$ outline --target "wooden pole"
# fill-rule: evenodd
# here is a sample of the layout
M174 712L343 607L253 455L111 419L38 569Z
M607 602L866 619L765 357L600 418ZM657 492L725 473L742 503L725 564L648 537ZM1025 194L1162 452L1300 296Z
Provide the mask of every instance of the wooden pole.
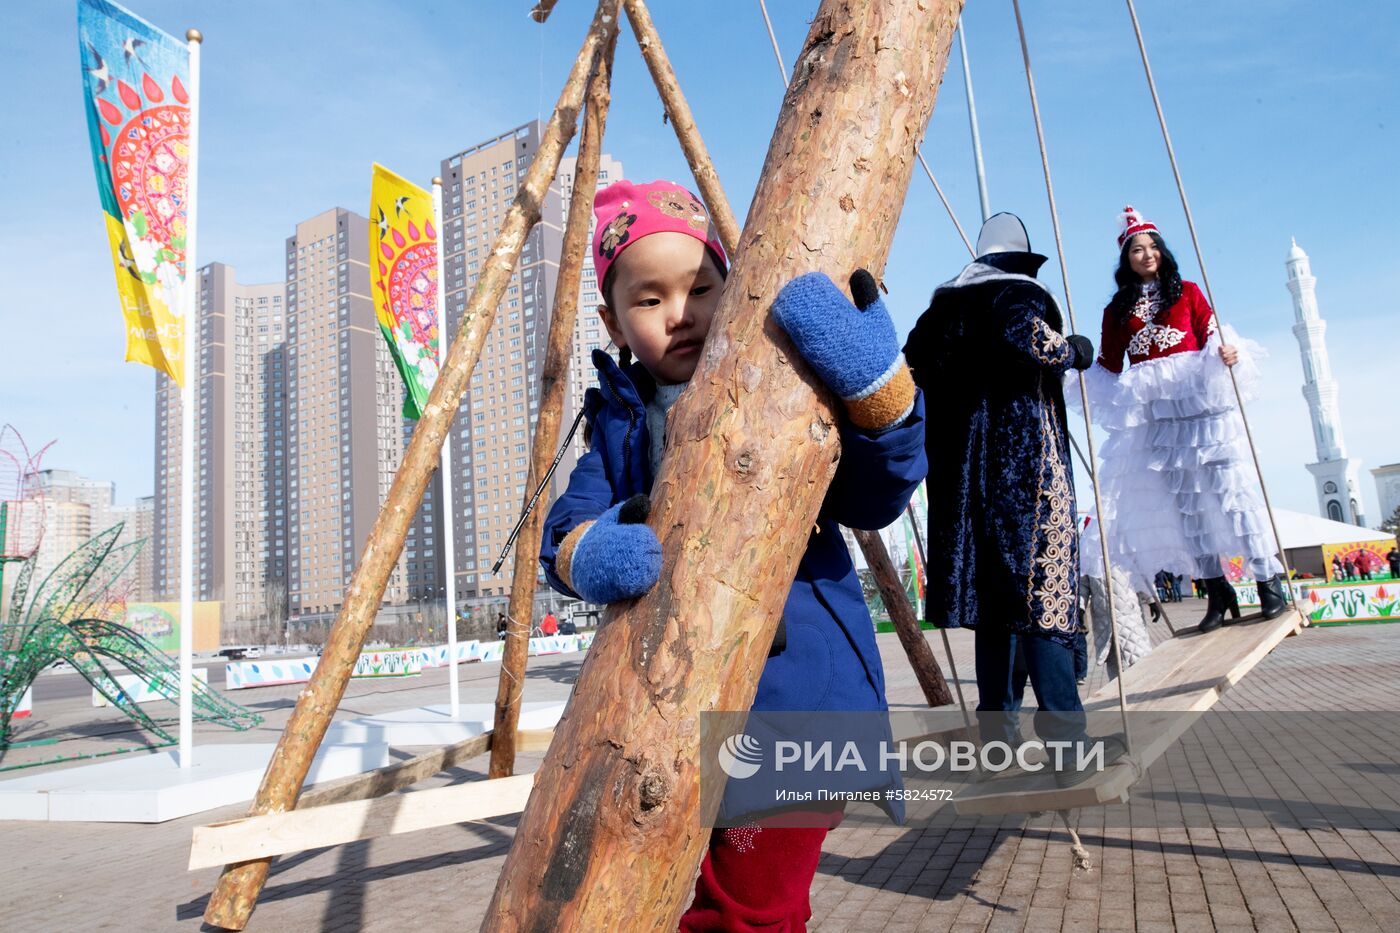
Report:
M871 570L894 627L928 703L932 708L952 704L953 698L935 657L921 629L914 610L904 590L899 584L896 571L887 549L877 532L851 529Z
M725 249L732 255L740 235L740 229L684 95L643 0L624 0L625 9L644 58L704 201L708 207Z
M824 0L797 63L729 278L696 374L671 413L668 450L653 489L651 524L663 543L660 583L644 598L612 608L583 665L574 695L541 768L482 928L486 930L609 929L625 919L629 929L675 929L710 835L699 821L699 716L705 710L748 710L786 597L839 456L839 431L831 400L769 316L779 286L802 272L819 269L842 281L857 265L881 273L914 163L914 150L932 109L962 0Z
M415 430L385 502L369 536L321 658L286 725L251 808L250 815L292 810L314 755L336 710L403 544L410 521L420 505L427 484L438 463L442 445L466 388L528 233L540 217L540 206L557 174L560 159L575 131L586 82L599 50L617 28L618 0L600 0L595 16L524 181L506 215L462 319L459 332ZM210 925L239 931L245 926L268 874L269 859L225 867L203 916Z
M536 5L530 12L531 17L538 23L542 24L546 22L558 0L539 0Z
M624 5L645 60L651 72L670 121L710 210L725 250L732 256L737 246L739 227L657 31L643 0L624 0ZM856 530L856 535L880 590L901 593L898 602L885 599L902 645L931 706L940 706L953 702L937 662L920 633L913 610L903 596L893 565L883 541L877 534L863 535Z
M568 373L585 257L590 247L590 223L610 94L611 67L617 32L610 36L590 77L571 200L566 221L546 351L541 378L539 412L534 432L529 481L526 485L525 507L554 459L568 380ZM515 756L515 736L519 721L537 576L537 556L540 550L545 508L530 510L517 542L508 615L508 626L495 710L494 734L499 737L492 745L488 777L495 778L512 775Z

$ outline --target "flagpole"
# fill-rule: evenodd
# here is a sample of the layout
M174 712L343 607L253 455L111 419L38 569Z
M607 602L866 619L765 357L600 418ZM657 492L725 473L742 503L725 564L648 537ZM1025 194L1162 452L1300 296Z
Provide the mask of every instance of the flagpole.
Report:
M194 620L193 599L194 555L196 547L194 530L195 448L199 336L198 269L196 256L198 147L201 32L191 28L187 33L189 52L189 109L190 115L186 188L186 245L183 290L183 356L181 482L181 515L179 677L179 767L189 771L193 763L192 649Z
M445 435L442 447L439 472L442 492L442 505L437 526L442 536L446 582L445 594L448 631L447 636L449 675L449 702L451 718L456 719L459 714L460 703L458 673L456 617L455 544L455 526L452 489L451 454L451 430ZM437 232L436 264L437 268L436 308L438 334L438 361L440 369L444 364L448 345L446 303L445 251L443 245L446 234L443 214L442 181L440 177L433 177L433 209Z

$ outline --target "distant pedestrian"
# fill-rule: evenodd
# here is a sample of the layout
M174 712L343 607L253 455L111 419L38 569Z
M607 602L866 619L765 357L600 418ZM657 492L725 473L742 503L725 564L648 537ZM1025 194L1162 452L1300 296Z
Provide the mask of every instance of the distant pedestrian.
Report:
M1363 549L1358 552L1356 559L1356 565L1361 580L1368 581L1371 579L1371 572L1377 559L1367 550Z
M1340 555L1334 555L1331 562L1331 576L1333 581L1340 581L1344 579L1344 567Z
M1355 580L1357 572L1357 565L1349 555L1343 563L1345 578L1348 581Z
M1386 555L1389 565L1389 571L1392 578L1400 578L1400 547L1393 547Z
M559 634L559 625L557 619L551 612L547 612L541 623L541 631L543 635L547 637Z

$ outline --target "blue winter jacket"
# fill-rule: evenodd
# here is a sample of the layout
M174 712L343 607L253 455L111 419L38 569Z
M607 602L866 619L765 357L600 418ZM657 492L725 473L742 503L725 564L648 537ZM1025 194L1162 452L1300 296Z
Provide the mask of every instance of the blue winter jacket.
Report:
M786 642L765 664L752 709L806 711L831 710L886 711L884 674L863 592L838 526L875 530L897 521L927 470L923 396L918 395L912 415L901 426L875 437L842 422L842 456L787 598L783 616ZM654 381L641 365L633 362L624 372L608 354L596 349L592 356L599 375L599 387L587 391L584 404L591 431L591 449L577 463L565 492L552 506L544 528L540 561L553 588L576 597L555 572L558 545L573 528L637 493L651 493L652 482L644 404L654 393Z

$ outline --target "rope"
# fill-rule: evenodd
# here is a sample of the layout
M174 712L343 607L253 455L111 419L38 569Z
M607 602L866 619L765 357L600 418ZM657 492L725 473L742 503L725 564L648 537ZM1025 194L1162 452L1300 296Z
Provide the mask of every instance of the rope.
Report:
M920 147L916 146L915 151L918 160L969 253L975 258L975 250L958 219L950 203L924 157ZM785 88L789 86L788 72L783 60L766 4L766 0L758 0L759 5L767 30L782 80Z
M1112 579L1107 530L1102 505L1095 450L1092 441L1092 421L1086 381L1081 370L1078 380L1085 423L1089 470L1093 491L1105 577L1112 637L1112 648L1118 675L1116 681L1119 700L1119 710L1129 756L1133 748L1127 712L1127 702L1124 685L1125 671L1121 658L1118 620L1112 597ZM1035 125L1057 252L1061 270L1071 331L1077 331L1065 256L1046 145L1019 0L1012 0Z
M1092 870L1093 865L1091 857L1088 851L1083 845L1076 831L1070 823L1069 818L1069 811L1061 810L1056 811L1071 839L1071 850L1074 857L1076 869Z
M1151 68L1135 6L1134 0L1126 0L1128 10L1171 167L1202 277L1207 298L1219 323L1221 318L1213 293L1198 235ZM1266 486L1258 451L1254 443L1241 392L1233 367L1227 367L1254 464L1284 573L1285 600L1297 606L1291 583L1292 574Z

